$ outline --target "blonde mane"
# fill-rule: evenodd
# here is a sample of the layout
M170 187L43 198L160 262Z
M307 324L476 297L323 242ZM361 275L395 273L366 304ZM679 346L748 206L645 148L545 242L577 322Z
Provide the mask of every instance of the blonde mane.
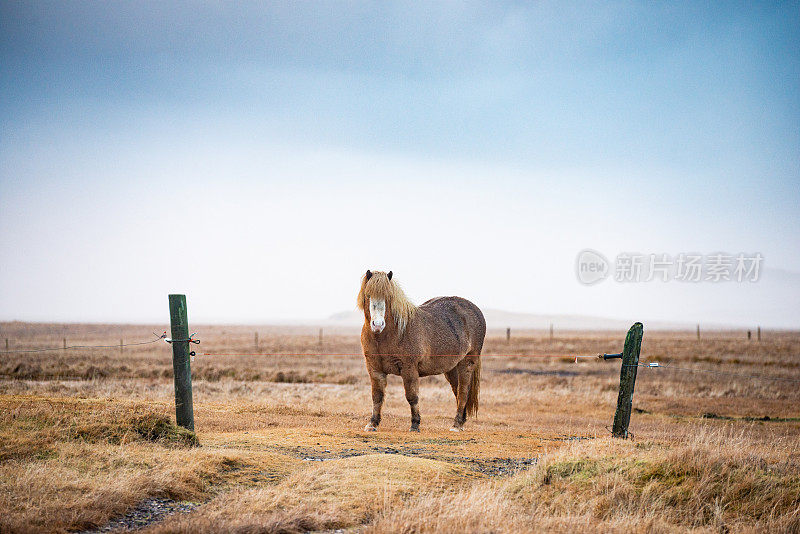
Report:
M401 339L417 308L406 296L397 282L390 279L386 272L373 271L368 279L366 274L362 276L361 285L357 300L358 308L366 312L369 308L369 298L384 299L398 329L398 334Z

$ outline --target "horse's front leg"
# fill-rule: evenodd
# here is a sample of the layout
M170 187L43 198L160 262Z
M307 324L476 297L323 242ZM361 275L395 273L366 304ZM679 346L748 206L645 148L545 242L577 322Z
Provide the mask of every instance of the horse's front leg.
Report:
M402 375L406 397L411 409L411 424L410 431L419 432L419 427L421 420L418 404L419 378L418 370L415 365L411 365L409 369L403 369Z
M375 431L380 423L381 419L381 412L384 399L384 393L387 381L386 378L386 374L375 371L370 371L371 385L372 390L373 410L372 416L369 423L365 427L365 431Z

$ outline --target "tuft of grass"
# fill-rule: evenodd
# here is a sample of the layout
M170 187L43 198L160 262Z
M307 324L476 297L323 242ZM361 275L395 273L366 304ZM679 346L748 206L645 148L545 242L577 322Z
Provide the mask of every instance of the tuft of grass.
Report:
M170 447L192 447L201 445L195 433L173 423L168 416L152 412L139 413L121 420L111 421L96 421L84 424L77 424L68 430L77 439L89 442L96 442L103 441L114 444L118 444L136 440L142 440L161 444Z
M199 446L199 441L195 433L174 424L168 416L146 405L136 404L126 406L102 401L88 402L76 400L8 397L0 397L0 435L3 439L0 445L0 459L38 457L52 453L52 444L62 441L81 441L91 443L101 443L119 444L135 441L148 441L167 447L188 447Z
M150 413L134 418L131 422L132 429L148 441L170 444L176 446L185 446L192 447L200 445L199 441L195 432L179 426L171 422L170 418L164 415L152 413Z
M581 459L571 459L558 462L548 465L543 480L543 484L549 484L554 478L568 478L574 482L590 482L597 476L600 466L598 462L591 461L582 457Z

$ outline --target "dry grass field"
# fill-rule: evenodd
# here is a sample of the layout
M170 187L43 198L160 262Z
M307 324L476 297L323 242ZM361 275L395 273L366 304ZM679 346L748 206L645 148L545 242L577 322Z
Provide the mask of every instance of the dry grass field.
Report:
M144 532L298 532L343 530L347 532L644 532L800 532L800 382L756 379L745 375L800 379L800 333L765 331L762 341L748 340L743 332L707 332L699 342L693 332L649 332L646 325L641 359L672 363L672 369L639 369L631 428L633 440L608 438L616 401L620 362L589 359L577 363L569 356L621 351L625 332L561 332L551 341L547 332L516 332L508 343L503 332L490 332L484 351L480 412L459 434L449 432L455 399L443 377L424 378L420 386L421 433L408 433L409 416L399 377L390 377L383 422L377 434L362 431L371 411L369 384L361 356L340 355L361 352L357 332L327 329L321 344L315 327L192 326L201 341L193 365L196 436L175 427L170 347L161 342L133 347L2 354L0 370L0 532L65 532L136 526ZM96 345L149 340L166 326L81 325L1 323L0 351L6 338L11 350L79 344ZM741 374L734 376L678 370L674 367ZM152 503L182 511L160 515Z

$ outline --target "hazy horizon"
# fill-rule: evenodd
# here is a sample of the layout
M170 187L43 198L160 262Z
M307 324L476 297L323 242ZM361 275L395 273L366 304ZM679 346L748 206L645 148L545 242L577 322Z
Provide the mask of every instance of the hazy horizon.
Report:
M160 323L166 318L167 293L187 293L191 322L234 324L317 319L354 308L360 277L366 269L391 270L415 303L437 295L462 295L488 310L800 329L800 4L646 5L635 3L489 3L209 4L1 2L0 19L0 320ZM588 248L611 260L629 254L762 255L758 281L605 281L585 286L576 277L576 257Z

